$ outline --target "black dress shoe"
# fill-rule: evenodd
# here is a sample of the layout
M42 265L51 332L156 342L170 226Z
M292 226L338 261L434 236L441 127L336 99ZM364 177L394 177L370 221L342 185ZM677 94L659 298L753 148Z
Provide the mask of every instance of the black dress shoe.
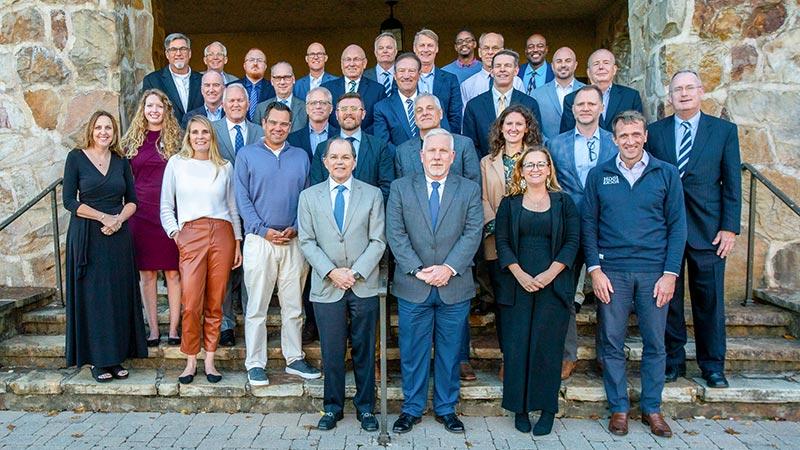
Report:
M709 388L728 388L729 384L723 372L713 372L703 376Z
M225 330L221 332L220 336L219 345L225 347L231 347L235 346L235 338L233 329L228 329L230 330Z
M342 412L335 413L331 412L326 412L321 418L318 424L317 428L320 430L327 431L332 429L336 427L338 421L344 417Z
M317 330L315 326L309 325L303 326L301 338L302 340L302 345L308 345L312 343L319 338Z
M528 413L515 413L514 425L517 430L523 433L531 433L531 424Z
M364 413L359 413L357 416L358 421L361 423L361 427L364 431L373 432L379 430L379 425L377 419L374 414L368 412Z
M397 420L393 423L393 432L398 434L405 433L411 431L414 425L420 423L422 418L416 417L406 413L401 413Z
M683 363L678 365L671 365L666 367L665 372L665 383L675 382L679 377L685 377L686 373L686 367Z
M460 421L456 415L451 413L441 416L436 416L436 421L443 424L446 430L452 433L464 433L464 424Z
M213 383L217 383L222 380L222 375L220 374L214 374L208 373L206 374L207 380L208 382Z

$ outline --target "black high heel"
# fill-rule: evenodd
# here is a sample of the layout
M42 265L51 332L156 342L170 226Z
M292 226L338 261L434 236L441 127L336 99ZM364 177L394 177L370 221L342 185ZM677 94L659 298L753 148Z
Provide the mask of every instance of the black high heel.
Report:
M186 375L177 377L180 384L191 384L197 372L196 368L193 374Z

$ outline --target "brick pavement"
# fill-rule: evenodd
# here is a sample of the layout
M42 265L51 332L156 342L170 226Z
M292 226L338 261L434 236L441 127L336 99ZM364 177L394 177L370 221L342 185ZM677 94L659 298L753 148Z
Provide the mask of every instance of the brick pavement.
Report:
M0 448L7 449L171 448L196 448L211 449L234 448L295 449L378 449L377 434L362 432L352 414L347 415L335 430L322 432L315 429L319 416L315 414L231 414L219 413L197 414L130 412L126 413L100 413L0 411ZM568 418L557 420L552 435L537 438L515 431L510 417L463 417L467 432L459 435L446 432L432 417L427 416L410 433L402 435L391 434L392 441L390 449L543 449L587 450L650 449L756 450L797 448L800 441L800 422L691 419L687 420L669 420L675 434L671 439L656 438L639 422L631 422L629 436L623 437L612 436L605 430L606 420L578 419Z

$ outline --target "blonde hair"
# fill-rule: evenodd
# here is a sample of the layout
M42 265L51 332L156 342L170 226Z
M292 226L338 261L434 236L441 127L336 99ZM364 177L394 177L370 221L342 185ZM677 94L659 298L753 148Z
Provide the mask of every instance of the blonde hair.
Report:
M96 123L100 117L108 117L112 123L113 133L113 138L109 148L111 152L121 157L125 157L121 149L119 143L119 129L117 121L111 113L103 110L98 110L89 118L84 131L84 135L81 140L79 148L87 149L94 146L94 140L93 133Z
M197 115L190 118L187 124L186 132L183 139L180 151L177 155L183 158L190 159L194 158L194 150L190 142L190 132L192 125L198 123L204 126L210 132L209 151L209 159L214 165L216 169L215 178L220 168L229 163L220 153L215 131L210 121L205 116Z
M120 142L126 158L131 159L138 155L138 150L144 143L147 131L147 121L144 115L144 109L147 98L152 95L157 96L164 105L164 118L159 138L160 144L156 146L158 152L165 161L179 151L182 130L173 114L173 104L164 93L157 89L148 89L142 94L135 113L130 123L130 127Z
M527 155L536 152L543 153L546 157L550 168L550 172L546 180L546 188L548 192L557 192L563 190L557 180L556 171L551 154L546 148L540 145L532 146L524 151L515 165L512 174L511 184L509 190L509 196L524 194L527 189L527 185L522 174L522 167Z

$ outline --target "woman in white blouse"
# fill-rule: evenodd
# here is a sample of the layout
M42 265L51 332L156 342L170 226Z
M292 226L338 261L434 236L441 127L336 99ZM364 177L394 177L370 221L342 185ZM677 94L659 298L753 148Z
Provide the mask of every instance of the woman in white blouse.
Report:
M233 189L233 165L221 157L211 123L203 116L194 116L189 121L180 153L170 158L165 169L161 193L160 216L163 229L177 244L180 256L179 266L182 290L182 336L181 351L187 355L187 366L179 378L180 383L187 384L192 382L197 370L197 356L201 348L200 337L202 332L203 344L206 354L204 362L206 377L210 383L220 382L222 376L214 366L214 355L218 344L222 314L222 304L230 271L242 264L242 258L239 243L241 239L240 222Z

